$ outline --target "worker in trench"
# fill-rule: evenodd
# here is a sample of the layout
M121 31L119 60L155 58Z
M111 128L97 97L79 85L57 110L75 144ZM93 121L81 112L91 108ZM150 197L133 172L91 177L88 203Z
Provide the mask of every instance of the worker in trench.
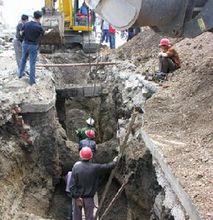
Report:
M95 209L94 197L99 187L100 177L106 173L106 172L111 170L115 167L119 157L115 157L113 161L109 163L105 164L100 164L92 163L93 154L91 148L87 147L83 147L79 154L81 159L82 160L75 163L72 170L72 175L70 187L70 194L73 199L73 220L82 220L82 209L84 209L85 216L86 220L94 220L94 207Z
M49 29L45 32L40 23L41 18L43 14L39 11L35 11L34 14L34 21L31 21L24 24L21 31L21 35L23 36L22 51L22 56L19 69L19 78L22 78L25 74L25 69L28 56L29 56L30 60L30 79L29 84L32 85L36 83L35 71L35 67L37 58L39 43L40 40L43 34L49 34L52 30L53 29Z
M68 211L67 220L71 220L73 219L72 217L73 213L72 202L72 198L70 194L71 181L72 175L72 171L68 171L68 172L65 177L66 187L66 189L65 189L69 202L68 207Z
M94 157L97 148L96 147L96 143L93 139L95 138L95 131L93 130L86 130L85 132L86 138L80 141L79 146L79 153L84 147L88 147L92 150L93 156ZM68 196L69 199L70 197L70 188L72 172L70 171L69 171L66 176L66 192ZM68 215L67 220L72 220L72 202L70 201L68 209ZM93 120L92 122L92 118L88 118L90 119L87 119L87 124L91 127L90 123L95 121ZM94 124L93 122L92 124Z
M79 152L82 148L87 147L89 147L92 151L94 157L95 154L97 149L96 146L96 142L94 141L95 135L95 131L93 130L87 130L86 132L85 130L86 138L80 141L79 146Z
M160 42L159 46L161 51L159 54L159 70L161 71L156 74L156 79L159 81L166 79L168 74L180 68L181 64L179 56L177 52L172 46L169 40L170 39L164 38L160 40Z
M21 17L21 21L18 24L16 28L16 33L15 38L13 42L15 52L16 60L18 68L20 67L20 63L22 55L22 48L23 36L21 35L21 31L25 23L27 23L29 19L28 15L23 14Z
M95 129L94 126L95 122L93 118L89 117L86 121L86 124L88 124L84 127L76 130L76 133L79 139L79 143L81 140L87 139L85 138L88 138L85 132L89 130L93 130L95 133Z

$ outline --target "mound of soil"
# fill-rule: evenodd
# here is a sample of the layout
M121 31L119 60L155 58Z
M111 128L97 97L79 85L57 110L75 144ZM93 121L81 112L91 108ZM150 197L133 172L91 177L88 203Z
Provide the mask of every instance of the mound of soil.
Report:
M147 102L145 109L146 111L144 128L163 152L175 175L178 179L197 207L203 218L212 220L213 216L212 212L213 206L212 200L213 196L212 185L213 174L212 176L213 134L213 56L213 34L207 32L193 39L185 39L174 45L179 53L182 60L182 68L175 72L171 75L169 81L164 83L165 86Z

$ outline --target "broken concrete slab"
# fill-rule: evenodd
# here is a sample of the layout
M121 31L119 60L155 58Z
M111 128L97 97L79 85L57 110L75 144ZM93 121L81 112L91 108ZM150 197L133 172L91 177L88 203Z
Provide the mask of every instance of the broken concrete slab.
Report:
M20 79L19 80L17 72L18 72L16 63L13 51L6 51L0 55L1 66L0 67L1 72L0 79L0 90L1 88L0 95L0 124L3 124L11 118L11 110L14 105L20 105L22 113L46 112L55 105L55 101L56 97L55 88L54 84L52 80L52 73L46 70L44 71L38 70L36 73L36 80L37 84L30 86L28 80L29 82L29 77L25 76Z
M87 97L85 98L93 97L97 97L101 95L101 90L102 90L100 85L88 85L90 84L84 85L80 85L68 84L70 85L66 85L62 88L56 88L57 96L58 94L61 98L65 98L76 97Z
M200 213L198 212L196 207L190 198L184 190L179 181L174 175L169 165L166 161L166 159L160 150L154 143L152 139L141 129L141 134L146 147L149 149L154 159L158 165L162 170L166 179L174 192L178 198L185 210L191 219L197 220L201 220Z

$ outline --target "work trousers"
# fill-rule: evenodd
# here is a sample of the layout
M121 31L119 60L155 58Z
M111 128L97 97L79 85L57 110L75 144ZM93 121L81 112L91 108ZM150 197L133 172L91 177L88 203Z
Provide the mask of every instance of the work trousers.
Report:
M73 207L72 202L72 198L68 195L70 194L67 194L69 202L68 207L68 211L67 220L72 220L73 218L73 208L72 205Z
M20 40L19 42L19 40L15 38L13 42L13 44L15 52L16 61L18 66L18 68L20 68L20 64L22 55L22 44Z
M110 47L111 49L115 49L115 33L110 33L109 35Z
M102 37L101 41L103 44L104 40L107 44L109 40L109 30L102 30Z
M32 84L36 83L35 78L35 66L38 53L38 45L30 44L23 42L22 45L22 56L19 71L19 78L23 77L24 75L26 64L28 56L29 56L30 60L30 85L34 85Z
M159 66L160 72L167 73L173 72L173 71L177 69L176 65L171 58L165 57L160 56L159 59Z
M94 220L94 206L95 208L94 202L94 198L83 198L83 206L85 215L85 219L88 220ZM73 220L82 220L82 207L77 206L76 201L77 200L73 199Z

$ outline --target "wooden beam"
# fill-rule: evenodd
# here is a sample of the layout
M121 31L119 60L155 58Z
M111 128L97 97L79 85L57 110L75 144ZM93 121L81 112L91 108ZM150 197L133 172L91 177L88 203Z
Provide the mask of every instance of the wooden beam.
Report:
M113 198L108 206L101 217L100 216L100 220L103 220L110 210L115 203L116 201L119 197L125 188L125 187L128 183L129 179L133 174L133 172L131 172L125 179L122 185L119 189L116 194Z
M102 198L99 204L99 206L95 215L95 220L97 220L100 213L100 211L103 205L105 199L109 190L112 180L113 179L115 174L117 171L119 162L124 153L125 150L128 145L127 146L127 142L131 133L133 125L134 125L136 119L137 113L135 110L134 111L131 118L130 122L127 129L127 133L126 134L123 142L120 146L120 152L118 157L118 161L115 168L112 170L107 183L105 187L104 191L102 195Z
M37 67L76 67L80 66L78 67L85 66L100 66L113 65L117 65L120 63L116 62L98 62L96 63L71 63L55 64L52 63L48 64L49 63L45 64L39 64L35 66Z

